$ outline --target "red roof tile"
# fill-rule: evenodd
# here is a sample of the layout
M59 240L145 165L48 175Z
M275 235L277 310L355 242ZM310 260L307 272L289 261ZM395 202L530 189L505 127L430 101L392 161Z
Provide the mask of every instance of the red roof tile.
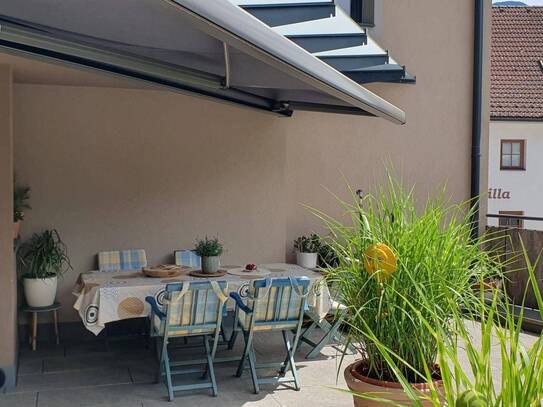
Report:
M492 18L491 71L490 111L493 118L530 119L543 119L543 61L543 7L493 7Z

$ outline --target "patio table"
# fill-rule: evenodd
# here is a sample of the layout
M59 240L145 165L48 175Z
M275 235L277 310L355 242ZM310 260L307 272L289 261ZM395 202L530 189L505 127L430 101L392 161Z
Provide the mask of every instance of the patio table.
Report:
M191 281L222 280L228 281L228 292L238 292L241 297L246 297L248 289L254 280L254 277L233 275L227 273L222 277L201 278L188 275L194 268L184 268L179 276L165 279L145 277L139 270L109 272L91 271L80 274L74 293L77 298L74 305L87 329L97 335L104 329L106 323L120 320L147 316L150 312L150 307L145 301L145 297L153 296L159 305L163 304L165 288L168 283ZM309 308L308 314L313 319L323 319L332 306L330 295L323 274L291 264L279 263L273 264L263 264L258 266L270 270L269 278L306 277L310 278L310 287L307 301ZM229 300L226 305L231 311L234 307L234 302ZM233 269L241 266L221 266L221 269Z

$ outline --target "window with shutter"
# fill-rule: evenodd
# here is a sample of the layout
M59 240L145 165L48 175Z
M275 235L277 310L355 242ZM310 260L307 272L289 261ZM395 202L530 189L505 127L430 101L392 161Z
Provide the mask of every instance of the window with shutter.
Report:
M375 0L351 0L351 17L363 26L373 27L375 25L374 20L374 4Z

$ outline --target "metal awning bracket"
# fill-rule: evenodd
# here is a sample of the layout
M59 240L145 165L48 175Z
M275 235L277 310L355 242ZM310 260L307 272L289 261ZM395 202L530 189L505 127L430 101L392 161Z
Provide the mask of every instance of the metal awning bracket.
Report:
M225 69L225 75L222 81L222 86L225 90L226 89L230 88L230 54L228 44L225 42L223 42L224 59Z

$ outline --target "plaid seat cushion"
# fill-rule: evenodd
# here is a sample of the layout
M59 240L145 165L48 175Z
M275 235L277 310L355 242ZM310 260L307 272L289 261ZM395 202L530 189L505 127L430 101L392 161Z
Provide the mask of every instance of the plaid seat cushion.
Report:
M192 330L184 329L173 329L175 330L170 329L168 335L170 337L183 336L192 335L196 335L213 334L216 329L190 329ZM165 322L160 320L155 314L153 319L153 323L155 331L161 336L165 336L164 335Z
M172 337L177 336L203 334L213 334L217 328L220 314L224 308L224 303L227 298L225 292L228 284L224 281L213 281L203 288L199 287L197 283L191 283L186 289L186 291L173 291L170 299L166 300L165 304L167 308L165 319L162 321L155 316L153 321L156 331L163 335L165 329L168 329L168 336ZM196 284L196 288L192 287Z
M282 293L278 296L279 287L271 287L269 291L263 298L247 301L248 307L255 310L255 323L254 330L270 330L294 328L297 325L300 314L300 309L302 297L297 294L295 290L287 286L282 288ZM246 314L243 310L239 309L239 321L244 330L248 330L250 322L250 315ZM254 290L252 287L249 291L249 295L253 295ZM281 321L281 323L271 324L277 320ZM276 304L279 299L279 305Z
M201 267L201 259L194 251L190 250L178 250L174 252L175 258L175 264L181 266L193 267L197 268Z
M99 252L98 257L98 266L100 271L134 270L137 270L147 266L146 252L142 249L130 249L132 250L112 251L107 251Z

